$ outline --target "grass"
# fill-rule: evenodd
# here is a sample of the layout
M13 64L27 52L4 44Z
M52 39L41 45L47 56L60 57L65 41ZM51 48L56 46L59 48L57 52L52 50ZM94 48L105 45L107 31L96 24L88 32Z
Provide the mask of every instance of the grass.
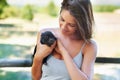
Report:
M112 12L116 10L116 9L120 9L120 6L107 5L94 5L93 8L94 11L97 12Z

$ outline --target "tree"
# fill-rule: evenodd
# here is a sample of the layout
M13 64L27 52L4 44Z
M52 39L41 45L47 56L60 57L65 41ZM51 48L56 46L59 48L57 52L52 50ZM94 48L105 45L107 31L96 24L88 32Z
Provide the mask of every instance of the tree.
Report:
M52 0L48 5L47 7L48 11L48 14L52 16L57 16L57 13L56 6Z
M34 16L33 14L33 10L31 5L27 4L29 5L25 5L22 10L22 15L21 16L23 19L32 20Z
M8 4L6 1L6 0L0 0L0 17L2 13L4 8L9 5Z

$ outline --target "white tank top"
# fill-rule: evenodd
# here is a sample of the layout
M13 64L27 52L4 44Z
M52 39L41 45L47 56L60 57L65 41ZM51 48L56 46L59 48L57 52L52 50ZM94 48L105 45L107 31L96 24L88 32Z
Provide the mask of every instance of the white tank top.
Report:
M66 66L64 62L64 60L60 60L56 58L52 55L51 54L48 58L46 63L48 64L43 64L42 69L42 76L40 80L71 80L70 77L70 76L67 70ZM80 51L73 59L73 60L79 69L80 67L81 69L82 59L82 49L85 45L85 43L84 43Z

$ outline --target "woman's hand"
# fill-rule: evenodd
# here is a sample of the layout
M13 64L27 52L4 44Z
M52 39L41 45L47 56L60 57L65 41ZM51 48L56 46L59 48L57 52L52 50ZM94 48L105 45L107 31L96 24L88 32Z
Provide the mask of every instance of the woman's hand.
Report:
M57 47L55 49L56 52L61 54L62 56L66 53L68 53L68 52L65 48L63 44L62 44L60 40L57 40Z
M42 60L52 52L56 45L56 40L50 47L45 44L41 44L40 42L37 42L37 46L36 53L34 58L36 58L38 60Z

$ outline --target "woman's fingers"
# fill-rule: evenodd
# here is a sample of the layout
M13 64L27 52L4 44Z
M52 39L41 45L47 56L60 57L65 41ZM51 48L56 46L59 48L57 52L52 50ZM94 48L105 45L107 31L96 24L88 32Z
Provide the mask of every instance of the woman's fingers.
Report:
M56 40L51 46L52 50L53 49L56 47L56 42L57 44Z

